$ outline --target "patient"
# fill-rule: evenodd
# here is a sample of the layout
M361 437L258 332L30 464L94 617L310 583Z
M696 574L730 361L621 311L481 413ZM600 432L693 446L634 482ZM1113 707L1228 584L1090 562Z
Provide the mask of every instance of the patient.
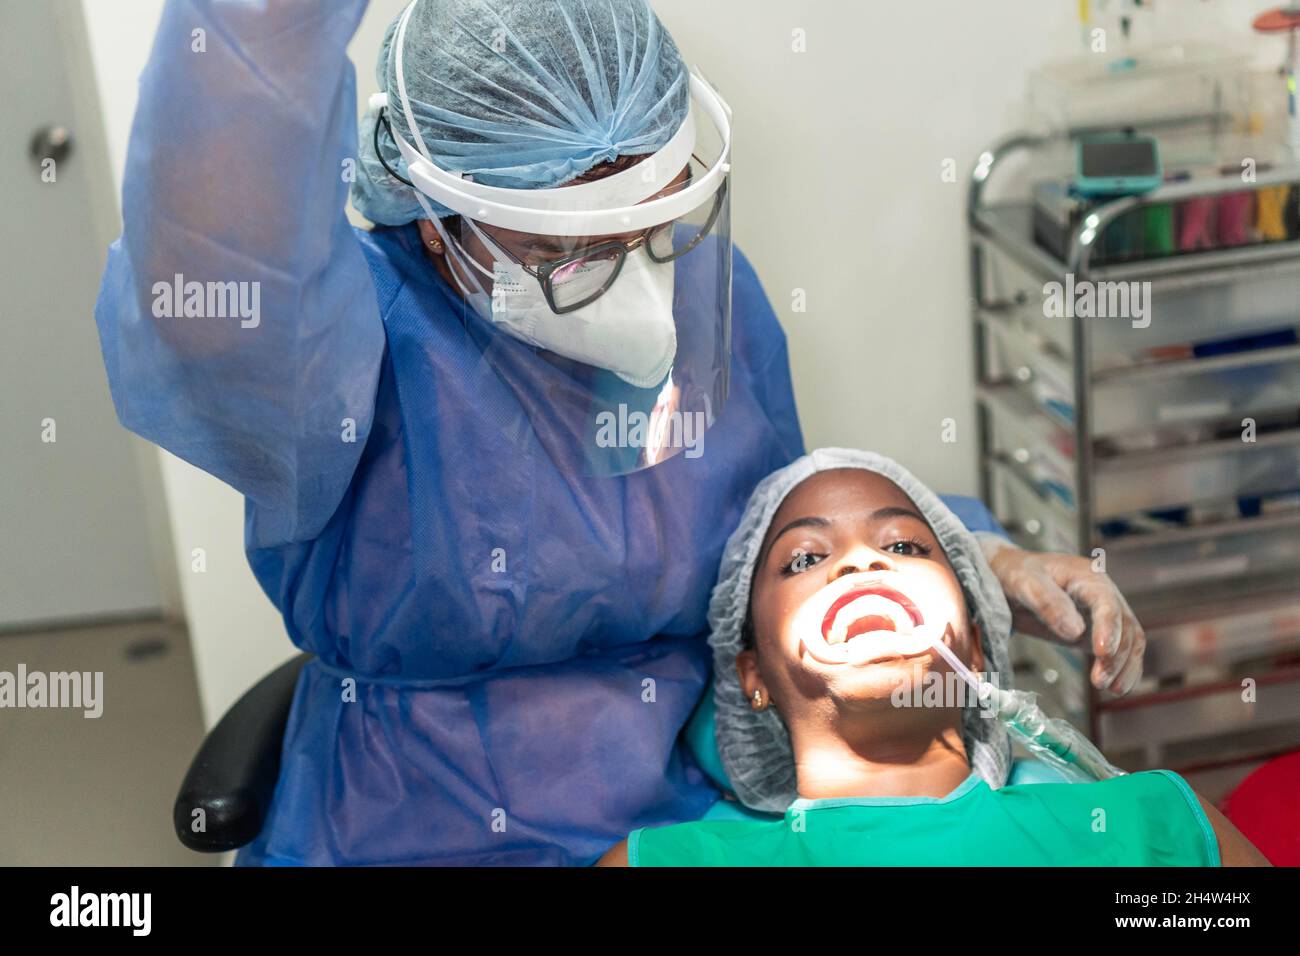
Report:
M1011 613L975 541L937 497L894 462L869 453L824 448L769 476L755 491L739 527L728 543L710 606L719 752L736 794L747 807L784 817L704 821L635 831L600 860L606 866L789 865L1268 865L1262 855L1214 808L1197 797L1179 776L1165 771L1136 773L1096 783L1042 783L1005 787L1011 753L1006 731L969 696L912 693L916 687L961 687L929 642L935 632L975 672L1008 676L1007 644Z

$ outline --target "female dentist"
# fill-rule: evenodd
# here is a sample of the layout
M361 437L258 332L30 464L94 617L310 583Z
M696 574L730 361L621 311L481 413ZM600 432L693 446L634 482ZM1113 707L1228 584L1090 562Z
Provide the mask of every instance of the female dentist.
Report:
M710 675L705 609L724 542L758 479L802 454L783 333L748 262L729 245L729 110L706 83L690 75L646 0L415 0L388 30L377 68L382 89L357 131L354 76L345 52L366 0L169 0L142 83L124 177L124 235L111 247L95 317L120 422L245 494L248 561L297 645L317 656L301 673L284 742L280 778L262 835L241 853L241 863L588 864L634 828L699 818L718 796L676 742ZM1095 684L1124 692L1139 678L1144 639L1121 595L1083 559L999 547L993 564L1009 597L1046 637L1078 641L1091 614ZM343 214L349 192L376 230L353 230Z

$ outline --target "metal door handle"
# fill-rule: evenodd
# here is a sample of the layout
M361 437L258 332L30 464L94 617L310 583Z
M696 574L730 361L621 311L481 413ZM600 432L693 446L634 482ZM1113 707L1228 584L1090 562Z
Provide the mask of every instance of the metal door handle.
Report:
M46 159L53 159L56 164L60 163L71 154L73 142L71 132L66 128L55 124L38 129L31 139L30 154L38 166Z

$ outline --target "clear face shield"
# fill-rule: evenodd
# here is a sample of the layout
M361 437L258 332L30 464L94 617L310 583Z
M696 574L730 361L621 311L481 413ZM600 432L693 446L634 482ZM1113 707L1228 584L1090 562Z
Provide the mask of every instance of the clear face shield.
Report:
M385 123L406 164L410 181L441 238L449 270L468 307L467 328L481 337L484 363L495 381L512 390L549 455L588 474L624 474L652 466L678 454L699 458L727 396L730 349L731 251L729 193L730 126L727 105L701 78L691 76L692 105L685 122L662 149L617 172L572 185L534 190L491 187L439 168L428 157L406 97L400 60L405 17L396 44L398 91L386 97L387 112L402 112L416 142L410 142ZM439 220L428 199L456 214Z

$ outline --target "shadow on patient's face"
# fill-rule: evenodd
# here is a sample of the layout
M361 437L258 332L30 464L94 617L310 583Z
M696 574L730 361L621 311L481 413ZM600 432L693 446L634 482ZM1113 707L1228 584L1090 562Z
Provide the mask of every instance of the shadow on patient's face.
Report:
M797 727L908 721L933 727L960 722L959 707L898 708L895 696L932 673L955 685L948 666L930 645L935 630L974 671L984 669L978 631L969 618L963 591L937 538L912 501L891 480L862 469L834 469L815 474L796 487L781 504L769 528L755 568L749 612L753 645L737 656L737 668L748 699L770 700L798 740Z

